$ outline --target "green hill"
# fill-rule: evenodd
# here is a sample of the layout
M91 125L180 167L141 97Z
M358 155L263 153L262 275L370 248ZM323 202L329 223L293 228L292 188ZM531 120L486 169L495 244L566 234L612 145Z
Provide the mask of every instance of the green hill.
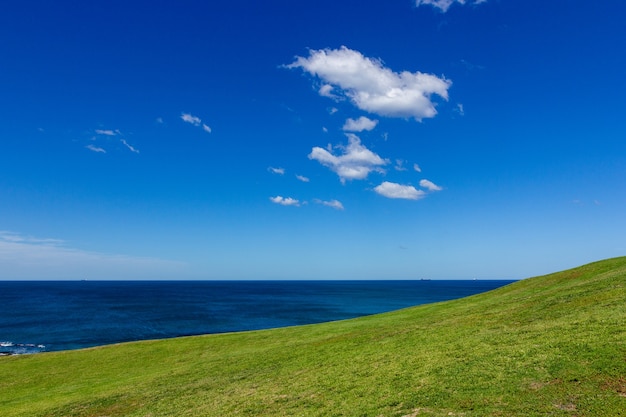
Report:
M520 281L497 290L459 300L428 305L346 321L271 330L131 343L83 350L0 358L0 416L453 416L626 416L626 257L602 261L554 274Z

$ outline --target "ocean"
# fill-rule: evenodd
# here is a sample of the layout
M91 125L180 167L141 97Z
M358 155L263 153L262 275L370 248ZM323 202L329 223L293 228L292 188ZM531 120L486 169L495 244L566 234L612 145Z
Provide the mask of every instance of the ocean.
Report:
M390 311L416 305L454 299L488 291L513 282L506 280L460 280L382 281L52 281L0 281L0 355L21 354L76 349L130 341L263 329L333 321Z

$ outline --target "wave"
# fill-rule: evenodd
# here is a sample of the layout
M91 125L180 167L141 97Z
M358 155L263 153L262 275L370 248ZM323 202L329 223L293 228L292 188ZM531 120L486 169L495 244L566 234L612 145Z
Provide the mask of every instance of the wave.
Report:
M16 343L8 341L2 341L0 344L0 356L6 356L26 354L30 354L43 352L46 350L46 346L42 344L26 343Z

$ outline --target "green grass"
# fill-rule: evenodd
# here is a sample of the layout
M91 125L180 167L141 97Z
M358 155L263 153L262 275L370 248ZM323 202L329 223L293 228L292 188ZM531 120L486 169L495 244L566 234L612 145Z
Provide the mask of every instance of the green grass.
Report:
M0 416L452 416L626 416L626 257L602 261L559 273L520 281L490 292L458 300L421 306L352 320L281 329L131 343L83 350L0 358Z

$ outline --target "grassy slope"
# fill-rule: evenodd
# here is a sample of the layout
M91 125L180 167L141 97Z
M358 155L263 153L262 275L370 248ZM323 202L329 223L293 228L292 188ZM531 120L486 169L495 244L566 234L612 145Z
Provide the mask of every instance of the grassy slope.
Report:
M0 416L436 416L611 416L626 415L626 258L615 258L551 275L525 280L482 295L352 320L292 328L124 344L84 350L0 358Z

